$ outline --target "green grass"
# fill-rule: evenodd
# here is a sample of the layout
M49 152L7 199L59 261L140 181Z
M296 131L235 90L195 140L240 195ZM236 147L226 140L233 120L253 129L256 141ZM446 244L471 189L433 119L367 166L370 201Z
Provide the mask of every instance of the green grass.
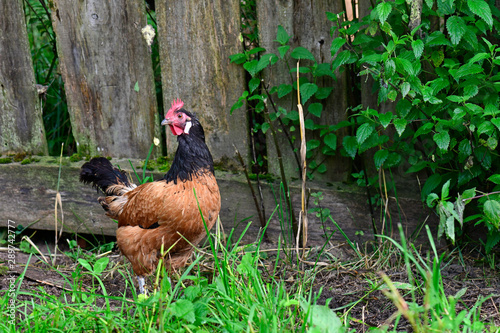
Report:
M147 298L138 297L133 286L134 278L126 266L110 262L109 256L82 250L75 246L66 253L74 262L71 278L61 273L67 284L57 297L46 285L27 290L20 289L20 283L26 278L24 272L16 279L15 305L17 314L15 327L10 326L5 317L0 320L0 332L79 332L83 331L116 332L140 331L149 332L340 332L349 330L348 323L359 320L351 317L350 310L367 299L376 291L382 290L398 309L391 323L396 324L404 318L410 322L414 330L420 332L483 332L490 328L493 333L500 329L481 319L479 310L488 297L479 298L473 307L458 312L457 305L466 290L462 290L455 295L445 295L440 270L446 263L446 255L439 255L430 236L431 251L423 256L411 245L397 242L385 236L386 241L378 248L380 252L340 264L353 270L375 265L374 271L392 266L382 259L398 254L403 259L391 265L408 268L408 283L393 282L385 274L374 274L370 286L358 301L333 311L327 306L317 304L321 291L315 293L312 288L320 267L311 264L307 268L308 274L288 259L290 250L279 246L272 252L262 250L260 240L248 245L241 245L241 238L224 243L217 231L206 248L195 252L191 265L168 280L164 267L160 267L155 275L149 279L148 286L158 286ZM123 285L119 296L111 295L106 289L105 281L110 274L122 276ZM11 298L7 291L0 291L0 305L5 310ZM376 332L397 332L386 325L372 330ZM99 251L110 249L108 244Z

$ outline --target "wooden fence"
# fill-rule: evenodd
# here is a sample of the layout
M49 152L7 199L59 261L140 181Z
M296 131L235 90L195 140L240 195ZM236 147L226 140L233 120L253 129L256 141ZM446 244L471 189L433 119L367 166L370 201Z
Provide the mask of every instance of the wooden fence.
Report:
M78 144L78 150L91 155L107 155L115 157L145 158L154 137L160 137L160 132L150 48L140 31L147 25L144 0L121 0L76 2L69 0L49 1L52 24L57 41L58 69L63 78L73 134ZM206 130L208 144L216 161L225 161L234 157L234 145L246 156L250 155L248 114L240 109L230 116L230 108L247 87L244 70L241 66L230 63L229 56L243 51L240 35L241 22L239 0L190 1L158 1L156 7L164 105L168 106L173 98L182 98L187 108L198 113ZM1 9L0 46L0 78L2 85L0 99L0 153L47 153L47 145L44 135L41 106L37 95L22 4L23 0L0 0ZM342 12L344 0L300 1L287 2L257 0L258 23L260 46L276 53L278 45L275 41L278 25L283 26L292 36L292 47L301 45L312 51L318 62L330 62L331 58L329 46L333 38L325 12ZM322 120L329 125L345 119L349 91L346 87L345 74L337 73L338 81L327 78L322 84L334 87L334 92L323 104L326 116ZM330 158L327 163L333 179L339 179L349 168L349 160ZM286 168L290 176L296 176L297 167L287 143L284 138L281 142ZM265 80L273 84L289 78L288 69L283 67L264 73ZM276 153L272 144L268 144L270 170L277 172ZM172 152L176 142L167 134L167 149Z
M51 0L50 5L51 19L57 42L58 70L63 78L73 134L79 150L91 155L106 155L115 158L145 158L155 137L161 137L150 49L141 31L147 24L144 0L89 0L85 1ZM233 159L235 146L248 162L250 158L249 120L246 112L241 109L230 114L231 107L248 87L243 67L229 62L229 55L244 51L240 36L240 0L188 0L184 1L158 1L156 6L163 95L163 104L167 107L174 98L182 98L187 109L197 113L205 129L208 145L216 161L223 162ZM13 153L48 154L42 119L42 110L33 71L22 0L0 0L0 155ZM311 51L319 63L331 63L330 45L335 36L330 34L331 23L326 18L325 11L336 13L344 11L344 0L293 1L271 0L256 0L260 46L276 53L278 45L275 41L279 24L292 36L291 47L303 46ZM48 230L54 219L53 204L46 199L54 195L56 171L45 166L24 169L5 168L0 175L0 182L24 201L20 207L29 213L27 218L11 205L4 203L0 206L2 218L15 218L26 223L45 220ZM67 213L65 222L77 229L80 219L97 223L105 218L95 202L95 192L77 185L77 168L62 175L63 201L79 217L70 221ZM336 124L346 118L346 111L352 92L346 73L336 72L337 81L328 78L318 84L335 88L330 97L323 101L323 124ZM344 226L351 236L358 230L369 231L371 224L369 213L361 206L364 196L354 195L352 203L342 203L344 215L355 222ZM342 180L351 168L352 160L337 156L326 159L328 171L323 180ZM295 160L286 140L282 137L280 144L288 177L298 176ZM264 79L272 85L290 75L288 69L283 66L264 72ZM228 179L221 190L226 199L241 194L240 183L236 186ZM223 212L233 214L236 205L252 206L249 194L236 203L223 201ZM277 173L277 155L272 143L268 145L269 169ZM325 200L334 207L347 198L342 193ZM376 105L376 97L363 92L363 103ZM367 13L370 1L359 1L359 13ZM170 153L175 147L175 141L168 132L166 144ZM110 221L108 227L100 227L103 233L110 234L115 227ZM8 202L12 195L4 192L0 198ZM28 185L18 184L27 176L31 177ZM371 92L371 87L366 85L362 88ZM337 141L340 146L343 138L339 136Z

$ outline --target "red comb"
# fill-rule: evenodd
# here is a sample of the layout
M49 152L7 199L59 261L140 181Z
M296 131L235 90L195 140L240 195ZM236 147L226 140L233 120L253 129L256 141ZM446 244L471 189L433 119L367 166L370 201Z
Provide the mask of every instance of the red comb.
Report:
M175 99L177 100L173 100L171 104L171 108L169 109L167 113L174 112L182 108L184 104L181 99Z

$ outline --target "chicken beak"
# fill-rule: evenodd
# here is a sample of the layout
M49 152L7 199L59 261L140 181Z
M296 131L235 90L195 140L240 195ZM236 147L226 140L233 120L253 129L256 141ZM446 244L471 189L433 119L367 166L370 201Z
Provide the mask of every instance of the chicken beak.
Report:
M164 119L161 123L162 126L167 125L171 125L172 123L172 122L169 118L165 118L167 119Z

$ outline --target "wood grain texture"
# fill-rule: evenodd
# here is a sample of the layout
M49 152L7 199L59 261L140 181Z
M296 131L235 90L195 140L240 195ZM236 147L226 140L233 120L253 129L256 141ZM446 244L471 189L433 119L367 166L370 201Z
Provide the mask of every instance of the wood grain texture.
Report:
M245 89L245 81L243 68L229 62L229 55L242 52L242 46L239 40L240 26L239 0L224 1L190 0L188 1L161 1L156 3L160 48L164 105L169 106L172 100L180 97L184 102L187 110L196 113L205 130L207 144L216 162L235 156L233 143L246 158L248 154L248 126L246 112L240 109L230 116L230 109ZM167 130L167 144L169 153L175 153L176 141Z
M42 118L42 108L35 85L35 80L24 15L22 0L0 0L0 154L25 152L34 154L41 153L47 154L47 147Z
M9 219L25 227L31 225L31 229L54 230L54 207L59 167L53 158L54 164L42 166L36 164L22 165L15 163L0 166L0 227L6 227ZM70 233L116 236L117 224L107 216L97 200L101 194L94 189L78 181L81 166L83 162L69 164L63 164L60 185L64 214L64 231ZM352 241L366 241L372 239L370 214L366 202L366 193L354 185L347 185L343 183L334 183L330 186L320 182L308 182L312 192L322 192L324 196L321 207L330 209L332 216ZM248 222L253 222L243 238L245 244L256 240L260 231L258 219L248 186L243 176L238 174L217 172L217 180L221 195L221 210L220 215L226 236L235 228L233 240L238 239ZM390 211L393 221L401 221L405 230L410 234L425 220L434 229L439 219L420 201L418 183L404 180L395 182L397 186L399 209L395 200L390 200ZM327 230L314 214L309 214L309 246L322 245L326 239L324 235ZM267 230L272 241L285 237L277 220L278 213L274 213ZM275 196L269 185L262 188L267 212L273 212L276 207ZM291 186L293 205L300 208L300 184L292 181ZM123 170L131 171L128 159L112 159L113 164L118 163ZM339 232L335 232L331 241L346 241ZM331 232L337 229L329 221L326 226ZM164 174L152 173L155 179L161 178ZM279 184L273 184L275 194L279 191ZM140 165L140 161L132 161L134 166ZM397 235L396 222L393 226ZM420 235L425 238L425 232Z
M155 137L159 136L160 127L156 101L151 59L149 48L140 31L147 24L143 0L114 0L106 1L92 0L75 2L71 0L56 0L50 3L53 26L56 33L61 75L64 81L73 134L78 144L78 150L93 155L99 154L117 157L125 157L145 158Z
M270 52L278 54L277 49L280 44L276 40L277 29L280 24L292 38L290 39L291 50L296 47L301 46L311 51L318 63L331 63L332 59L330 49L332 40L337 37L336 33L332 36L329 31L333 24L327 19L325 11L336 13L342 11L342 0L329 0L313 1L299 0L291 1L275 0L271 1L263 0L257 0L257 10L260 45ZM327 99L321 100L310 99L310 102L304 105L304 112L311 102L319 102L323 104L323 110L321 124L332 125L346 119L347 95L351 92L346 84L345 74L336 70L337 82L326 76L320 77L315 83L320 87L333 87L332 93ZM273 86L284 83L293 85L291 75L296 79L296 73L290 74L287 66L283 63L278 63L273 69L264 71L264 80ZM351 162L340 156L328 157L325 162L329 172L324 178L331 180L343 180ZM281 135L280 140L281 151L284 157L286 171L288 176L298 177L298 168L287 140ZM297 110L297 98L295 89L292 94L279 101L276 95L272 96L276 103L288 110ZM269 136L267 143L271 171L279 175L276 151ZM288 52L289 65L291 69L296 67L296 60L290 58ZM310 60L301 60L301 65L310 66L314 63ZM308 133L307 139L320 139ZM343 136L339 136L337 143L341 145ZM320 180L323 176L317 174ZM300 76L307 76L305 73Z

